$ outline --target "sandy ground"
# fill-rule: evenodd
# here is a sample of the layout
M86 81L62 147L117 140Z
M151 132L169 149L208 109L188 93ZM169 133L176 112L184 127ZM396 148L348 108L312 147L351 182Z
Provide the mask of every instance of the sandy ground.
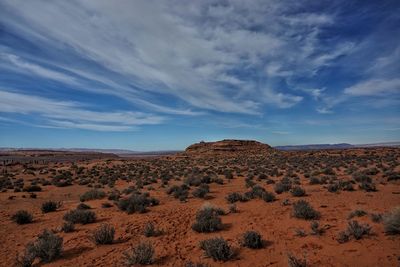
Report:
M142 214L126 214L114 206L110 208L102 208L101 204L108 201L104 199L84 202L93 208L98 218L94 224L76 225L76 231L69 233L57 232L64 240L64 256L49 264L35 263L40 266L123 266L123 253L133 245L142 240L150 241L155 246L156 256L155 266L183 266L188 261L207 263L211 266L287 266L287 254L291 253L300 258L305 257L309 266L399 266L400 248L400 235L385 235L382 223L374 223L368 215L354 219L371 225L373 234L360 240L354 240L341 244L336 239L339 232L346 229L349 213L354 210L361 209L369 213L385 213L400 205L400 181L385 183L377 182L377 192L367 192L359 190L352 192L342 191L338 193L329 193L323 185L309 185L307 179L301 176L301 183L308 195L297 199L289 193L277 194L277 201L267 203L259 199L236 203L239 212L221 216L225 230L213 233L197 233L191 229L197 211L205 202L209 202L228 211L229 204L224 197L231 192L246 192L244 177L235 177L231 180L225 180L224 185L210 184L210 199L205 200L189 197L188 201L183 203L165 193L165 188L160 188L160 181L152 185L155 190L149 191L151 195L160 200L160 205L149 208L149 212ZM18 253L44 229L58 230L63 223L63 216L67 211L75 208L79 203L79 195L87 191L88 187L76 185L65 187L56 187L51 185L43 187L43 191L37 193L37 199L21 198L30 194L23 192L15 193L11 191L0 193L0 266L12 266ZM321 214L320 225L325 226L327 230L322 236L308 235L304 237L296 236L295 230L301 228L310 233L310 222L292 217L292 205L282 206L283 199L289 199L291 203L301 198L309 201ZM205 257L199 246L199 241L218 236L224 237L239 252L236 259L222 263ZM114 244L97 246L90 241L90 234L102 223L112 224L116 230L116 240ZM256 250L241 247L238 240L246 230L257 230L267 242L267 247ZM9 218L19 209L30 210L34 216L33 224L18 225ZM49 199L64 202L59 211L43 214L40 209L41 203ZM164 232L161 236L147 238L142 235L144 225L148 222L152 222ZM115 188L123 189L134 183L118 180ZM273 185L258 183L273 193ZM19 176L28 180L34 176L20 174ZM103 161L98 160L84 165L91 166ZM348 178L343 174L338 174L339 178ZM381 175L376 177L377 181L382 181ZM11 201L9 196L16 196Z

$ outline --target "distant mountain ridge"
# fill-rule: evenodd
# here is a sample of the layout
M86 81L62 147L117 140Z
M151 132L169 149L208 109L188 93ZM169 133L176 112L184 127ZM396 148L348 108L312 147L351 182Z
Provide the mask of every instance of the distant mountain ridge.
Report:
M234 150L241 149L238 147L254 147L266 149L274 148L274 149L287 151L294 150L307 150L330 149L368 148L369 147L400 147L400 142L388 142L364 144L357 144L355 145L347 143L329 144L318 144L298 145L276 146L272 147L256 141L246 140L221 140L223 141L211 142L202 142L191 145L186 149L190 151L208 149L211 145L212 149L221 150ZM170 155L184 151L180 150L171 150L149 151L137 151L125 149L102 149L80 148L22 148L0 147L0 152L3 151L43 151L78 152L109 153L124 157L135 156Z
M343 149L358 148L379 147L400 147L400 142L384 142L382 143L361 144L357 144L355 145L346 143L330 144L319 144L299 145L277 146L273 147L276 149L281 150L291 151L289 150L310 150L331 149Z

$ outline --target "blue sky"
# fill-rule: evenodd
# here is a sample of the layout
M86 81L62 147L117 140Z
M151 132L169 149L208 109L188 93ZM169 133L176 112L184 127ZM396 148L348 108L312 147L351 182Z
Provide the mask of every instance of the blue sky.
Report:
M2 0L0 4L0 147L56 147L119 148L142 150L182 149L194 142L227 138L254 139L273 145L324 143L364 143L394 141L400 140L400 1L173 1L114 1L98 0L76 1Z

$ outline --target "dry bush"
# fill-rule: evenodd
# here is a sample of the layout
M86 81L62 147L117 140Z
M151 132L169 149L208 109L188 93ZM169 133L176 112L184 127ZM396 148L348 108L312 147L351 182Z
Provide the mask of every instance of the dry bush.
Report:
M85 210L81 210L75 209L77 210L73 210L66 213L63 218L66 221L71 222L75 224L78 223L83 224L87 224L92 223L96 221L96 215L93 211Z
M196 231L197 232L213 232L221 230L223 226L221 220L219 216L224 211L220 211L222 210L217 208L211 205L207 204L197 211L196 218L196 222L192 225L192 229Z
M244 233L242 239L242 245L245 247L253 249L258 249L262 248L264 244L262 238L262 237L258 232L254 231L248 231Z
M74 231L75 230L75 226L74 223L70 222L67 221L66 223L65 221L61 228L61 230L65 233L69 233Z
M396 234L400 234L400 207L396 207L388 214L383 217L383 221L384 227L386 233L389 234L395 235Z
M29 212L25 210L18 210L11 218L12 220L18 224L27 224L32 222L33 220L33 215Z
M131 248L130 251L124 253L125 263L127 266L144 265L149 265L154 263L154 256L155 252L153 247L151 243L139 243L139 244Z
M290 193L293 195L291 196L300 197L305 196L306 194L305 190L301 187L300 186L297 186L293 187L290 191Z
M127 199L120 199L118 203L118 208L121 210L125 211L129 214L136 213L136 212L140 213L144 213L147 211L147 207L152 206L158 205L159 201L156 199L151 197L146 193L142 194L136 193L132 193L132 195Z
M91 238L94 243L97 244L112 244L114 240L115 230L115 229L112 225L108 224L101 224L93 233Z
M233 250L227 242L227 241L220 237L216 237L218 238L213 238L201 241L200 244L200 248L204 251L206 256L211 258L215 260L216 261L227 261L233 258L234 254Z
M313 208L307 201L303 200L299 200L293 204L293 216L297 218L308 220L315 220L320 218L320 213Z
M39 258L43 262L45 263L53 261L55 259L60 257L62 253L63 242L63 238L56 235L52 232L48 230L44 230L38 237L34 242L30 242L25 249L24 254L18 257L16 261L16 266L31 266L35 258Z
M291 267L307 267L307 264L306 259L300 259L296 257L292 254L289 253L287 257L288 257L288 266Z
M57 210L60 206L60 203L53 201L47 201L43 203L42 202L41 211L44 213L52 212Z
M84 193L84 194L80 196L80 201L83 202L90 200L99 199L101 199L105 197L106 195L107 194L103 191L95 189L88 191Z

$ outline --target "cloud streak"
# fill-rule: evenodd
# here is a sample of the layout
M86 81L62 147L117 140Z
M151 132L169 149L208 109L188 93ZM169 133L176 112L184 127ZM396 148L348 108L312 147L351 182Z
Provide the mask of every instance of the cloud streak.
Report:
M136 130L138 126L159 124L165 121L163 117L155 115L147 114L140 112L119 111L113 112L102 112L85 109L81 103L64 101L59 101L42 97L35 96L2 90L0 90L0 112L26 115L35 114L45 118L44 123L39 126L44 126L64 128L70 128L90 130L101 131L129 131Z
M2 22L7 28L32 41L43 44L50 49L81 60L92 62L96 67L87 69L88 76L99 78L96 68L107 72L109 88L103 89L103 93L112 94L136 103L158 112L192 115L191 108L232 113L259 114L262 107L268 105L280 108L288 108L301 102L303 98L288 88L282 88L276 79L291 79L301 76L311 76L338 57L349 52L352 43L341 44L332 52L320 43L318 36L322 28L335 22L333 15L310 13L297 13L287 3L258 1L241 2L232 0L224 4L212 1L188 3L141 1L118 1L112 3L108 1L61 2L43 3L39 1L25 2L15 1L3 1ZM7 58L17 67L42 77L68 83L76 83L76 78L30 63L19 56L13 55ZM186 108L178 111L175 107L161 107L151 99L160 94L166 95L184 103ZM53 55L49 59L60 65L65 64L65 59ZM73 63L69 68L78 70L82 67ZM256 75L243 76L248 71Z

